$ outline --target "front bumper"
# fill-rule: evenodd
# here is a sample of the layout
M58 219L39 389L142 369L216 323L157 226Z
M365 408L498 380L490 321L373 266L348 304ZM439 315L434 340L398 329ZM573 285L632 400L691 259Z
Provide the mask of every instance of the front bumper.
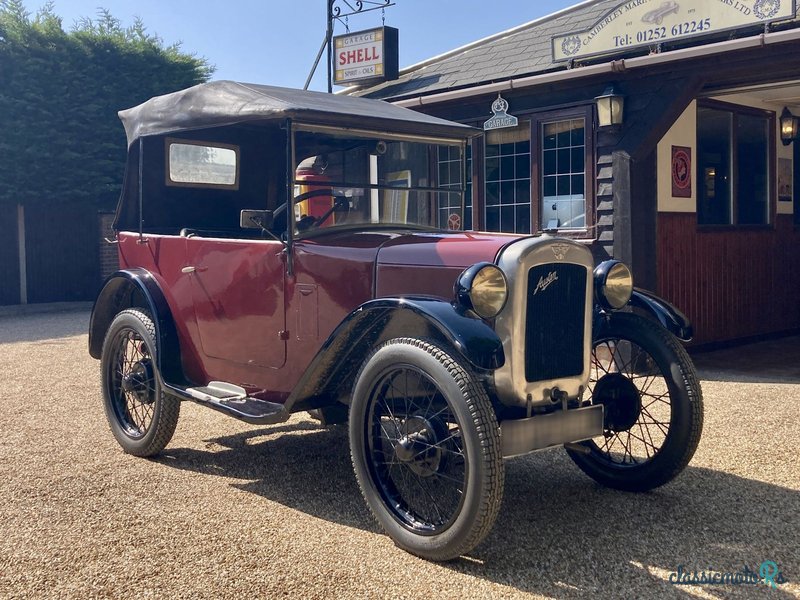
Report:
M603 434L603 404L598 404L593 406L567 410L560 410L547 414L539 415L524 419L503 421L500 425L502 453L506 458L525 454L548 447L585 440Z

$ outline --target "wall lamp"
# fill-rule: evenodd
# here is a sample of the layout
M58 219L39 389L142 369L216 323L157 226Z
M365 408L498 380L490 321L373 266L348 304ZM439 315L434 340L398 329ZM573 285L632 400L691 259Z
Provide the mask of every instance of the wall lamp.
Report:
M613 84L610 84L600 96L595 97L597 109L599 127L605 127L618 126L623 123L624 107L624 96L618 93Z
M787 107L784 107L780 117L780 137L783 145L788 147L797 136L798 132L798 122L800 119L792 114Z

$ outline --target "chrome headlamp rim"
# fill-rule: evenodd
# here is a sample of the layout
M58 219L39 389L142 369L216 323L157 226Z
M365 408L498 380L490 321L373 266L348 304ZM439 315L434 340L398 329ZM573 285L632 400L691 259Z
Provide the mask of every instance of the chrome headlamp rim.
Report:
M501 312L508 302L508 284L506 276L498 266L489 262L479 262L465 269L456 280L454 287L454 294L457 302L466 309L473 311L483 319L491 319L495 317ZM482 306L482 302L474 297L474 285L476 278L486 269L492 269L494 275L498 275L502 279L503 293L502 302L498 303L491 307Z
M612 311L621 309L628 304L632 295L634 286L632 273L627 265L621 261L612 259L600 263L594 270L595 299L603 309ZM609 283L609 278L614 279L613 290Z

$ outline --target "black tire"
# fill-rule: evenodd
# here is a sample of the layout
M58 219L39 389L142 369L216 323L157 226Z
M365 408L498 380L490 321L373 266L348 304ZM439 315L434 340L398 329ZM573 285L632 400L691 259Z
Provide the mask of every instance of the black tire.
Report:
M145 457L159 454L172 438L179 417L180 400L162 391L157 371L155 328L151 317L142 310L130 309L119 313L112 322L104 341L101 360L101 379L105 411L112 433L125 452L136 456Z
M375 518L398 546L423 558L440 561L453 559L475 547L490 531L501 505L504 477L498 424L486 391L469 370L436 345L421 340L404 338L391 340L380 346L367 358L356 379L350 412L349 429L352 461L362 493Z
M605 407L604 436L583 443L589 453L568 450L568 454L581 470L598 482L612 488L630 491L647 491L669 482L687 466L699 443L703 422L703 405L701 388L691 359L676 338L661 326L641 316L625 313L614 313L600 322L594 333L592 356L592 372L588 388L592 403L603 403Z

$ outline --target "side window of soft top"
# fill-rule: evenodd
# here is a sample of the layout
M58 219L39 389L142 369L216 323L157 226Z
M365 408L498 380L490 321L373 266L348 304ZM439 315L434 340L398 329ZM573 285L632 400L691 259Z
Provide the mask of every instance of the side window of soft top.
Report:
M220 187L228 189L238 189L239 183L239 150L237 146L207 142L198 142L186 140L167 139L167 176L166 185L171 186L212 187Z

